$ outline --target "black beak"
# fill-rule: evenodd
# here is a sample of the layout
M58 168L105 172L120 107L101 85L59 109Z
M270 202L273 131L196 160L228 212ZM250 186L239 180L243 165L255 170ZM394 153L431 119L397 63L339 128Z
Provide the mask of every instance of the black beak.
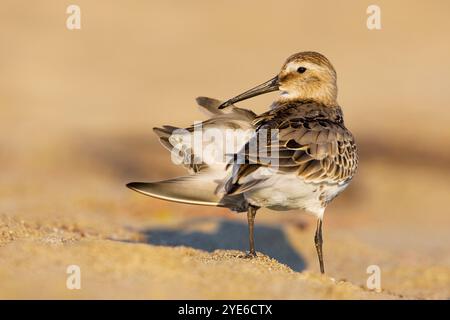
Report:
M222 109L235 103L244 100L263 94L279 90L279 81L278 76L276 76L268 81L253 88L222 103L219 107L219 109Z

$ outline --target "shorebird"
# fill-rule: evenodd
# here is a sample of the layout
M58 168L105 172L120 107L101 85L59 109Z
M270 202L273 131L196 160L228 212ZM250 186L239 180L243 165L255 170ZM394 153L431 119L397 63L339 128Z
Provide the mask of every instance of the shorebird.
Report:
M184 129L168 126L153 129L163 145L179 158L187 160L182 163L191 171L190 175L173 179L148 183L134 182L127 185L131 189L156 198L184 203L225 207L238 212L247 212L250 249L246 257L256 257L254 238L254 221L257 210L263 207L279 211L302 209L318 218L314 239L321 273L324 273L322 229L324 211L328 204L347 187L357 169L358 159L354 137L344 124L342 109L337 102L336 71L327 58L318 52L301 52L288 57L278 75L268 81L224 102L204 97L197 98L197 102L211 118ZM237 151L230 155L217 146L220 139L207 139L195 144L191 139L199 128L203 133L211 129L221 132L232 129L236 132L252 129L255 133L249 136L241 135ZM235 103L272 91L280 92L267 112L257 115L252 111L236 107ZM232 157L225 162L209 163L202 160L205 145L208 152ZM261 131L267 139L262 143L256 138Z

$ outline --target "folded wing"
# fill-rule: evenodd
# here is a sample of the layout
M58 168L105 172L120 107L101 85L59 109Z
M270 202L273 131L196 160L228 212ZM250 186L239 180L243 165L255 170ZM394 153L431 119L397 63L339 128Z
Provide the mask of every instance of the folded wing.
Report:
M257 187L258 183L264 180L264 176L255 174L261 168L276 169L276 173L293 173L306 182L317 183L323 182L332 183L343 183L351 179L357 167L358 162L354 138L341 121L324 117L316 117L300 116L294 113L282 119L274 119L262 120L263 124L259 127L258 132L265 129L269 131L272 137L265 145L258 144L258 149L252 148L248 145L255 144L254 139L261 137L256 134L242 149L236 158L245 159L245 164L233 164L233 177L225 184L225 189L228 194L236 194Z

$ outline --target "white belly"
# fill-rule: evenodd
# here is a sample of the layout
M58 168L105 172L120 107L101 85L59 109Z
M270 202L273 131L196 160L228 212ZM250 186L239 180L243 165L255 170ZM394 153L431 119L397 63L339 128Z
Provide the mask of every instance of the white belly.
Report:
M307 183L298 176L291 174L273 174L266 180L258 184L253 188L244 194L248 202L253 205L279 211L297 209L303 209L321 218L328 202L345 189L346 184L341 185L337 184L317 183Z

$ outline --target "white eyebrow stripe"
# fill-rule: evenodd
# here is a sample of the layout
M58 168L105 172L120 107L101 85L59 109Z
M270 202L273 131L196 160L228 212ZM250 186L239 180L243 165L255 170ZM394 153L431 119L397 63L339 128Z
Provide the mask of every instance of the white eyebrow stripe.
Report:
M295 71L301 66L305 67L307 69L319 69L320 67L316 64L305 61L299 63L294 61L292 62L290 62L286 65L285 70L289 72Z

